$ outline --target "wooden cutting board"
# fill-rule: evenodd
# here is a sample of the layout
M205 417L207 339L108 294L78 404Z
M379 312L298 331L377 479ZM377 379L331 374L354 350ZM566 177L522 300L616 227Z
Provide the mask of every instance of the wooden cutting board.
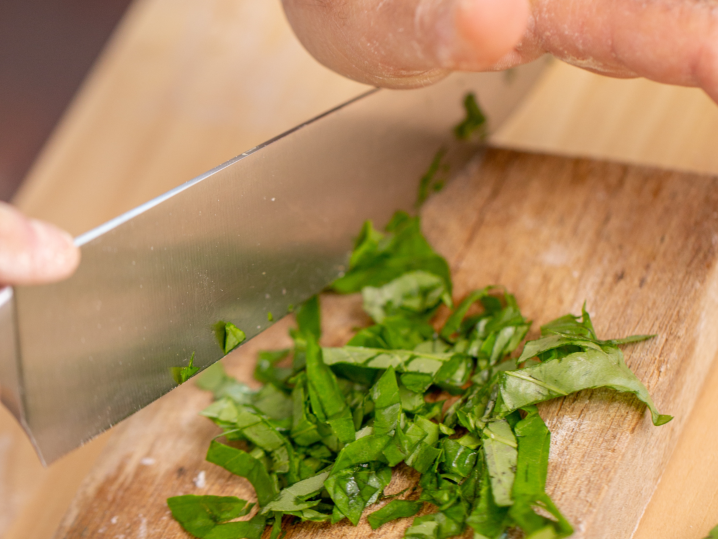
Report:
M432 244L449 260L454 274L456 298L486 284L502 284L515 294L524 313L539 325L567 312L578 313L585 300L600 337L607 338L637 333L658 333L656 339L625 348L627 363L650 390L661 412L675 415L674 421L663 427L653 427L645 410L634 398L608 390L586 391L539 407L552 433L548 491L576 528L575 538L631 538L676 443L718 349L718 283L715 266L718 242L718 178L602 162L493 149L474 163L423 207L424 229ZM121 424L79 492L55 537L186 538L166 507L166 497L191 493L254 497L247 482L203 460L208 444L219 429L196 413L210 402L210 396L188 383ZM324 296L324 344L343 344L356 326L367 323L357 297ZM224 363L232 374L250 383L256 351L287 346L286 331L293 321L285 319L229 356ZM373 532L364 521L359 526L293 525L289 537L400 537L409 521L401 521ZM412 477L402 474L388 489L393 492Z

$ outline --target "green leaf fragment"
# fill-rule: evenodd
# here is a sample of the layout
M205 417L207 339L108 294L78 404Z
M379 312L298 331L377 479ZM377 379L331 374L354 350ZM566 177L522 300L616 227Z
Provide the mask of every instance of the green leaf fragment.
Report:
M440 177L440 173L447 173L450 165L442 162L446 154L446 148L440 148L434 156L427 170L420 179L417 200L414 207L420 207L427 200L431 193L441 190L446 180L445 178Z
M401 415L402 409L401 398L394 368L390 366L372 388L370 393L374 404L374 413L375 417L373 429L375 435L385 435L391 433L395 430Z
M480 489L478 501L474 506L470 515L467 519L467 523L474 531L474 539L498 539L503 538L509 524L508 507L497 506L491 487L492 482L491 478L485 469L480 481ZM480 464L483 459L479 459Z
M274 482L270 477L265 467L261 462L244 451L230 447L213 440L210 445L206 458L207 461L218 465L234 474L247 479L254 487L259 505L264 506L274 499L278 492Z
M496 407L496 413L501 417L520 408L587 389L606 387L633 394L649 407L654 425L658 426L668 422L673 418L658 412L646 388L626 365L621 351L614 346L605 351L586 347L584 351L571 353L562 358L555 359L519 370L502 372L498 376L499 400Z
M344 397L334 374L324 362L321 349L311 335L307 340L306 357L306 366L309 395L313 412L319 420L328 423L339 440L343 443L349 443L355 439L355 432L352 414L345 401Z
M467 477L471 472L476 464L478 452L460 443L459 441L448 438L441 439L442 449L442 470L446 473L455 474L461 477Z
M412 524L405 532L405 538L426 539L445 539L462 534L465 527L466 517L466 511L464 506L457 504L443 511L415 518Z
M252 402L253 406L271 419L278 420L282 420L292 417L293 413L293 403L292 399L274 385L268 383L254 395Z
M445 282L438 276L424 271L419 270L406 273L380 287L365 286L362 290L362 294L364 302L364 310L379 324L389 316L398 316L421 319L425 319L431 316L436 308L442 303L451 305L451 299L447 291Z
M380 287L408 272L419 270L436 275L442 279L449 294L451 293L451 280L449 267L445 259L436 253L423 236L419 218L410 216L403 212L397 212L387 226L387 234L383 234L373 229L370 224L366 225L358 240L350 262L350 267L346 274L332 283L332 288L336 291L342 293L360 292L365 286Z
M186 495L168 498L167 502L173 516L187 532L196 537L204 538L219 524L248 514L253 504L249 504L244 500L234 497Z
M314 507L321 502L317 501L304 501L308 498L321 492L324 487L324 482L329 477L329 472L324 472L298 482L291 486L281 490L276 498L263 507L262 512L264 514L271 512L280 512L284 513L300 511Z
M487 287L482 289L473 291L466 296L449 317L445 323L440 333L441 337L447 340L451 340L452 336L460 330L463 321L472 305L481 299L484 298L493 287Z
M395 499L386 504L384 507L368 515L367 520L373 530L375 530L386 523L400 518L404 518L413 516L421 510L423 503L414 501L400 500Z
M325 482L325 488L334 502L338 511L349 519L354 525L358 523L365 508L369 505L375 503L391 480L391 468L382 466L368 467L356 467L344 469L336 473L332 472Z
M318 296L314 296L303 303L296 312L296 319L299 331L302 333L313 336L315 340L319 340L321 336L321 322L320 305Z
M234 522L228 522L219 524L210 532L203 539L260 539L266 526L266 518L262 515L257 515L248 521Z
M414 373L427 374L432 377L438 372L442 365L454 356L450 353L425 353L406 350L388 350L349 346L339 348L323 348L323 354L324 362L331 367L340 367L344 365L350 365L367 369L374 369L383 370L392 367L399 373Z
M214 327L216 336L222 350L226 355L246 340L246 334L231 322L219 321Z
M332 474L338 473L341 470L361 464L380 461L384 461L383 451L391 439L389 436L372 434L361 438L345 446L338 454L332 470Z
M184 495L170 498L167 501L173 516L188 533L200 539L260 539L265 526L265 517L255 517L249 521L237 522L226 522L248 514L253 504L249 504L244 500L234 497Z
M514 503L508 512L514 523L523 530L528 537L544 537L557 539L570 536L574 530L557 508L545 491L546 477L550 445L550 433L539 415L536 406L525 409L527 415L515 425L514 430L518 444L518 457L516 475L512 492ZM535 508L540 508L555 518L550 519L537 512Z
M487 471L491 481L491 489L495 504L500 507L510 506L513 502L511 494L515 478L518 452L516 439L508 422L504 420L500 420L491 423L487 426L482 435Z
M466 115L465 119L454 128L454 133L457 139L464 141L469 140L474 134L478 134L483 139L487 133L487 119L483 112L479 106L474 93L468 93L464 99L464 107Z
M417 320L412 320L399 316L385 318L381 324L376 324L360 330L347 344L347 346L394 350L399 349L412 350L419 345L433 338L434 330L432 326L427 323Z
M182 384L190 378L199 371L199 367L194 367L194 361L195 353L192 353L192 355L187 366L183 367L175 367L171 368L171 371L173 378L177 384Z

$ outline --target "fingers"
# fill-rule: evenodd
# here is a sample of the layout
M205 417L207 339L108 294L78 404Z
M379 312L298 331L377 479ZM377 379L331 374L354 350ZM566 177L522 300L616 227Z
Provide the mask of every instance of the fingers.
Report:
M423 86L442 78L452 70L486 70L511 51L524 33L528 19L529 9L527 0L283 0L286 14L298 37L313 56L326 66L344 75L364 83L394 88Z
M79 263L79 252L70 235L52 225L33 219L28 219L10 205L0 202L0 285L27 285L47 283L63 279L73 273Z
M568 62L596 72L619 77L644 77L663 83L701 87L718 103L718 11L714 2L697 0L560 0L534 0L530 28L526 38L518 48L527 56L546 51Z

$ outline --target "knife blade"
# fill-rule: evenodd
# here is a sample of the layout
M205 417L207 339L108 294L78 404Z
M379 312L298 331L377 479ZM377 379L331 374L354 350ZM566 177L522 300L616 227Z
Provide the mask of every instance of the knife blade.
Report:
M83 260L76 274L62 282L43 286L7 288L0 290L0 397L28 434L43 464L50 463L176 387L171 368L185 366L193 354L195 365L203 370L224 355L216 340L215 325L220 321L231 321L251 338L323 288L344 271L355 235L366 218L382 226L397 209L411 209L416 199L419 180L440 148L446 151L446 161L455 172L481 148L478 144L458 143L451 130L463 117L462 100L470 90L476 93L493 129L499 126L536 81L545 62L538 61L506 73L456 74L429 88L407 91L373 90L275 138L77 238Z

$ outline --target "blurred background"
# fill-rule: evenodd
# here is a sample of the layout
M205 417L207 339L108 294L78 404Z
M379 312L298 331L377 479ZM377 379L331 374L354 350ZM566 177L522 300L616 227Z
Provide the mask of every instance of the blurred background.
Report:
M302 48L287 25L278 0L0 0L0 200L11 200L29 215L51 221L77 235L364 91L366 87L345 79L318 65ZM612 80L555 61L512 117L491 140L493 144L543 152L576 155L718 174L718 109L701 91L659 85L643 80ZM0 407L0 536L4 539L50 539L85 478L103 466L103 451L132 450L136 441L114 436L112 430L43 470L27 438L7 411ZM697 538L714 524L718 513L718 491L703 467L681 468L682 463L694 462L697 449L711 450L715 444L703 419L687 426L685 447L680 445L634 538L644 539L659 537ZM718 391L714 400L698 407L711 411L718 407ZM718 388L718 378L705 384ZM676 499L675 491L691 493ZM688 523L697 525L687 536Z
M3 0L0 4L0 200L9 201L43 145L128 6L131 0Z

